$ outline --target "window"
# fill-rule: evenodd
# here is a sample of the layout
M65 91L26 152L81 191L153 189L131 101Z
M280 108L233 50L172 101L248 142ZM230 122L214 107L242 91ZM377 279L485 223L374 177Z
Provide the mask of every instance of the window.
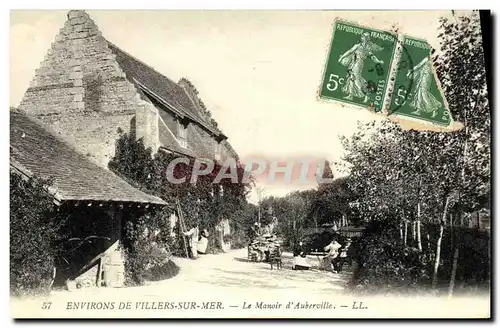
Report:
M187 126L185 126L179 121L177 122L178 130L178 138L179 142L182 147L187 148Z
M213 140L214 146L214 154L216 155L220 155L220 143L216 140L215 139Z
M221 159L221 145L218 141L214 139L213 144L214 157L216 161L220 161Z

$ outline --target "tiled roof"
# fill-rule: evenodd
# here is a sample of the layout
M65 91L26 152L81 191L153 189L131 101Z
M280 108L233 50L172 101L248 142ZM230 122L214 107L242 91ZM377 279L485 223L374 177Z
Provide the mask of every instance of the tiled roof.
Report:
M236 152L227 141L223 133L216 127L198 110L186 91L183 87L144 63L124 51L112 43L107 40L109 49L115 54L118 63L130 82L134 83L144 99L150 101L156 106L167 107L181 118L187 118L196 123L188 125L188 134L192 137L188 138L188 148L181 147L174 134L163 121L159 118L159 134L160 142L162 147L171 151L193 157L199 156L206 157L206 156L213 157L212 145L206 145L206 139L200 135L207 133L202 128L217 136L222 137L221 146L221 152L224 157L228 157L239 158ZM162 113L160 110L160 117Z
M146 91L163 103L182 117L186 117L199 124L217 136L222 135L221 131L215 127L203 117L190 99L183 87L168 78L116 46L108 41L108 45L110 49L115 55L118 63L127 77L127 79L143 90Z
M10 110L10 146L11 152L10 163L12 167L29 176L34 175L38 177L53 180L52 194L58 201L69 200L103 201L148 203L157 204L167 204L161 199L137 190L112 172L100 167L92 162L83 155L77 152L48 129L43 127L36 121L19 112Z

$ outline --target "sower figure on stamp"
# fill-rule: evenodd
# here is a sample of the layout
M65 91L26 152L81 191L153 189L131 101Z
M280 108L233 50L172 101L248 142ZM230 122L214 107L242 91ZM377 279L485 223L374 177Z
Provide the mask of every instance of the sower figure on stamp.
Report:
M415 85L413 98L409 105L416 110L412 113L419 115L423 112L426 113L432 113L432 118L436 117L439 109L443 106L430 91L433 74L431 63L428 57L425 57L420 63L408 71L407 77L413 79Z
M197 225L193 224L190 230L186 232L183 232L184 235L189 237L189 244L191 252L191 255L192 259L196 259L198 257L197 250L197 246L199 235L199 229Z
M343 99L353 100L353 97L360 98L364 98L364 104L368 101L367 81L362 76L365 59L369 58L377 64L381 64L385 63L373 54L384 49L371 41L369 33L364 32L361 37L361 40L350 49L340 56L339 61L342 65L348 67L348 74L346 80L346 84L341 90L348 95Z

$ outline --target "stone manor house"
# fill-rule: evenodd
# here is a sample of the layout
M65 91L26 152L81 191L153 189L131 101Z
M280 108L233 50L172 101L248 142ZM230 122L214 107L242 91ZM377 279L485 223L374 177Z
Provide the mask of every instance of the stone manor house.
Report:
M56 176L55 184L62 194L69 185L82 185L89 190L75 199L68 196L75 206L81 202L99 204L112 202L141 203L144 207L165 204L162 200L143 194L124 182L108 170L108 162L113 157L120 130L143 139L146 146L156 151L165 151L192 157L200 156L223 160L229 157L238 158L236 153L214 121L209 117L197 91L188 80L184 79L176 83L105 39L96 25L86 12L72 9L67 15L67 19L37 70L17 109L11 112L11 140L17 141L15 145L11 142L11 168L44 177ZM228 234L228 222L221 222L222 234ZM112 181L111 193L105 192L106 188L100 185ZM100 182L92 178L93 172L99 172ZM128 192L128 198L120 197L120 189ZM122 206L113 206L113 213L120 212ZM66 169L59 167L58 161L68 164ZM35 157L49 158L46 162L38 161ZM92 188L104 190L92 195ZM45 146L36 148L37 142ZM95 181L89 184L86 178ZM36 136L46 140L36 140Z

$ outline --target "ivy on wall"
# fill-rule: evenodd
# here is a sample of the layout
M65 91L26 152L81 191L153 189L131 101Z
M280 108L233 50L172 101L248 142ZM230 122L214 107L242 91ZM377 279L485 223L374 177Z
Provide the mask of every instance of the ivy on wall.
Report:
M153 223L150 219L141 224L150 230L152 224L157 229L163 231L170 231L168 220L171 214L176 213L176 200L179 199L186 227L197 224L200 229L207 229L212 237L216 236L216 226L224 219L229 218L232 228L242 229L243 224L237 222L248 217L241 213L248 209L246 197L251 187L251 183L241 183L244 171L243 167L238 166L239 183L233 183L228 177L215 184L214 181L222 165L216 164L212 173L204 176L199 176L195 184L190 183L194 159L190 159L189 164L180 163L176 165L173 174L176 179L186 177L186 182L177 185L167 179L167 168L171 161L179 157L178 155L160 151L153 155L151 148L146 148L142 139L137 140L133 135L126 134L119 130L120 137L117 141L115 157L109 163L110 169L139 189L164 199L169 205L162 209L162 220ZM178 255L184 255L184 248L181 238L160 241L163 247ZM219 250L215 238L209 238L208 252L214 253ZM137 229L139 223L128 223L128 230ZM137 242L141 235L136 235L132 240L132 244ZM178 226L173 228L176 233L180 230Z

